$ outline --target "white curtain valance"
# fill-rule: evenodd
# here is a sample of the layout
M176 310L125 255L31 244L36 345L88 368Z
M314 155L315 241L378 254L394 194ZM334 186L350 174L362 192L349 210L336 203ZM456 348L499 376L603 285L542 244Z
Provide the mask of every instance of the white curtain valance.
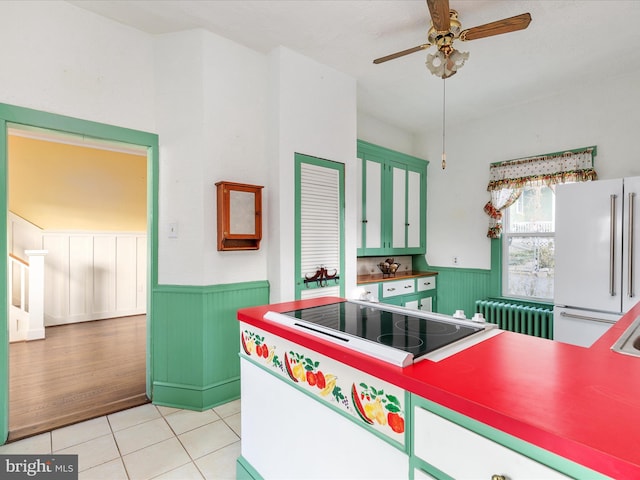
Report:
M518 198L525 186L546 185L552 187L557 184L571 182L595 180L597 175L593 167L593 160L596 153L596 145L580 149L494 163L490 167L490 179L487 189L491 195L491 200L485 204L484 211L490 218L488 234L488 238L499 238L502 231L502 211L512 205Z
M580 149L506 161L490 164L490 181L486 190L490 191L536 184L542 183L550 185L572 181L583 181L596 179L597 175L593 167L593 159L596 153L596 146Z

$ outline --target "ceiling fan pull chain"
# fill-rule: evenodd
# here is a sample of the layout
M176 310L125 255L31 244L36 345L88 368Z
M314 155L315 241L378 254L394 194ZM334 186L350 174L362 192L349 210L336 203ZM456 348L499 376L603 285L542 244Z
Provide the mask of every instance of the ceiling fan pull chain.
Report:
M443 171L446 167L446 159L445 138L445 126L446 112L445 108L446 96L446 79L443 79L443 111L442 134L442 164L441 164Z

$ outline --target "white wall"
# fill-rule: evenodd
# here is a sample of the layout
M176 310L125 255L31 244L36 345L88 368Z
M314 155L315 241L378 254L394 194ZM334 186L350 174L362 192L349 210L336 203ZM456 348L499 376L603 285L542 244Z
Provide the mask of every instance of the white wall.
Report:
M414 151L415 135L397 127L362 112L358 112L357 117L357 138L364 141L410 155L416 155Z
M265 185L267 174L265 143L267 66L266 56L204 31L195 31L157 37L146 34L59 1L2 1L0 5L0 42L11 47L0 49L0 102L120 126L158 133L160 138L159 283L194 285L228 283L266 279L266 246L258 252L216 252L215 181L226 180ZM179 238L169 240L166 229L171 222L178 223Z
M154 109L153 38L136 30L105 19L64 2L63 1L0 1L0 62L0 102L146 131L155 131Z
M269 242L263 241L259 251L218 252L216 246L216 208L215 183L224 180L265 186L263 208L267 208L270 188L267 183L266 132L267 57L202 29L160 36L156 42L157 115L160 150L159 282L169 284L204 285L261 280L267 279L266 260ZM169 223L178 223L178 238L168 238ZM264 233L269 231L269 218L265 217Z
M270 245L268 263L272 302L294 299L294 156L295 152L330 160L345 163L345 252L346 271L339 273L345 282L347 293L356 286L355 228L356 198L355 183L349 180L355 178L356 164L356 86L355 79L309 59L281 46L269 54L270 97L269 118L269 156L271 189L267 213L270 219L268 240Z
M433 266L452 266L452 256L458 256L461 268L490 268L490 241L486 237L488 218L482 209L490 197L486 189L489 177L489 163L592 145L599 147L595 165L600 179L640 175L640 156L636 143L640 121L640 72L599 83L570 85L563 94L520 105L516 108L490 114L484 118L466 123L455 123L454 118L448 121L446 133L447 143L447 167L444 171L440 169L441 141L441 130L432 131L418 138L416 146L417 155L431 160L428 173L427 260Z
M267 259L269 255L270 245L264 234L270 227L270 219L263 216L263 240L258 251L232 252L217 252L215 182L225 180L264 186L263 193L263 210L268 207L268 201L271 188L267 181L269 168L266 148L267 132L267 97L268 63L267 56L207 32L205 46L203 83L207 90L204 123L205 152L203 177L206 184L204 194L204 254L202 260L205 267L204 284L229 283L267 279Z
M11 47L0 50L0 102L156 133L160 136L159 220L159 280L160 284L207 285L270 279L276 299L293 299L293 153L297 152L346 163L347 186L354 176L356 151L356 80L285 49L279 49L269 57L202 30L155 36L148 35L59 1L0 1L0 42ZM220 252L216 251L215 182L222 180L264 185L264 239L260 251L242 252ZM355 189L346 188L346 244L347 252L345 281L355 286L355 229ZM168 238L169 223L178 223L178 238Z

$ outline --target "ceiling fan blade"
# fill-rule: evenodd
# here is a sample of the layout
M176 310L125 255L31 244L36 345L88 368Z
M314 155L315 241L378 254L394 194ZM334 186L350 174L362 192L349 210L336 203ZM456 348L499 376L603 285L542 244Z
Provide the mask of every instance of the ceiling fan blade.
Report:
M449 0L426 0L431 17L432 23L436 31L449 31L450 27L450 17Z
M467 41L507 33L519 30L526 29L531 21L531 17L530 12L518 15L464 30L459 34L459 40Z
M379 64L391 60L420 51L426 49L432 45L427 43L422 45L421 45L408 49L398 52L382 57L373 60L373 64Z

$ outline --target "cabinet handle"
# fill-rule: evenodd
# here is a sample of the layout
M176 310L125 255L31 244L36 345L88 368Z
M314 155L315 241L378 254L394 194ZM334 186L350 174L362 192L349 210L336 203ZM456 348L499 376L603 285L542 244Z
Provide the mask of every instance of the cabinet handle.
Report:
M423 282L423 285L427 286L431 285L431 282Z
M363 218L362 223L368 223L368 220L364 219Z
M387 288L387 291L395 291L395 288Z
M407 285L403 287L406 288L404 289L411 288L413 287L411 285Z

